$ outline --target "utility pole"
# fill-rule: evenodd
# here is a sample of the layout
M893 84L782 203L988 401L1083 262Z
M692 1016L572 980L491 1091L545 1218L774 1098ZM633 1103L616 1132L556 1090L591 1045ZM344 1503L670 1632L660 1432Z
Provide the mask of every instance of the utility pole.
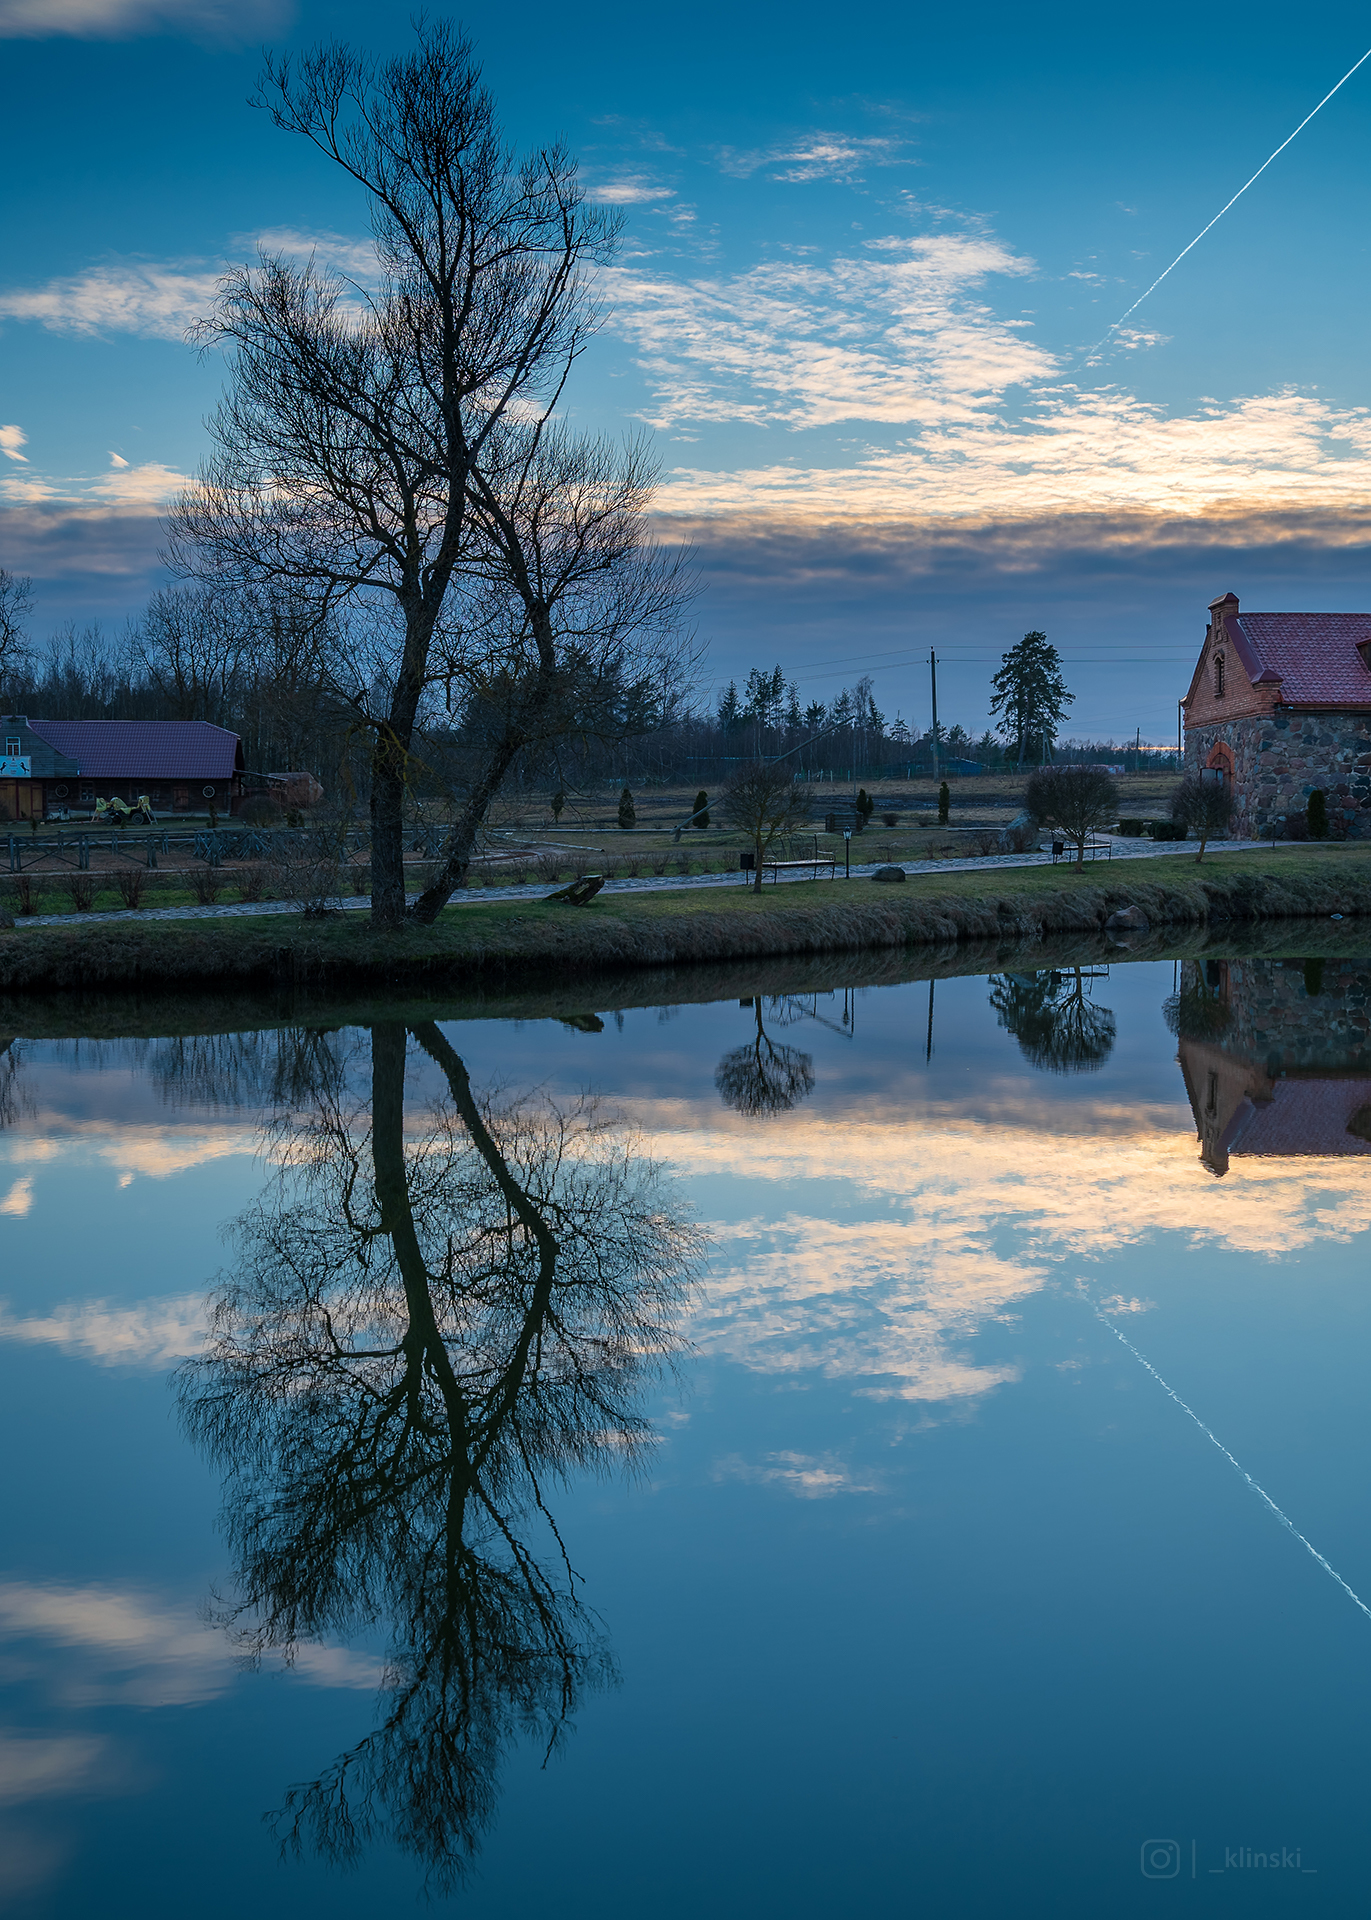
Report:
M938 723L936 679L936 653L930 649L932 728L933 776L935 782L940 779L939 758Z

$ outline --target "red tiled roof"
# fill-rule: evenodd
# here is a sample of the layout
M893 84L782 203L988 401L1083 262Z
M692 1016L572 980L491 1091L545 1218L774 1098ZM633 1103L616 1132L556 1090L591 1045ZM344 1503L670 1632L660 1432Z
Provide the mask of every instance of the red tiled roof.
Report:
M1371 1142L1347 1130L1352 1116L1371 1104L1371 1079L1326 1079L1302 1081L1287 1078L1276 1083L1272 1100L1255 1106L1248 1100L1240 1104L1239 1115L1245 1123L1230 1127L1230 1150L1234 1155L1262 1156L1313 1155L1371 1155Z
M1335 706L1371 706L1371 668L1357 649L1364 646L1371 655L1371 613L1245 613L1227 615L1226 625L1238 643L1239 656L1253 681L1280 682L1279 698L1283 703Z
M49 743L57 752L78 762L82 777L98 780L228 780L242 760L238 735L210 723L195 721L30 721L31 731Z

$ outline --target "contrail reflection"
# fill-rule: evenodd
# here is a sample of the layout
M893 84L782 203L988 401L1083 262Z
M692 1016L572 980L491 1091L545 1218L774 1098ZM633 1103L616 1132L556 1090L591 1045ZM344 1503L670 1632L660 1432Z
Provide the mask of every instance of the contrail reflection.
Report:
M1305 1548L1324 1570L1343 1590L1362 1613L1371 1619L1371 1610L1326 1559L1301 1532L1265 1491L1242 1466L1192 1408L1176 1393L1142 1354L1098 1308L1093 1308L1096 1316L1162 1388L1165 1393L1185 1412L1284 1526Z

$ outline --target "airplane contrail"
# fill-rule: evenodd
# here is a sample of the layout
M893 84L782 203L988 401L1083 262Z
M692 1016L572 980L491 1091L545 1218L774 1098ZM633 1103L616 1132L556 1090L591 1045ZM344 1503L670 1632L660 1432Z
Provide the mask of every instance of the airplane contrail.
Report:
M1326 104L1371 56L1371 47L1353 65L1245 183L1125 312L1107 330L1105 335L1089 350L1090 354L1096 353L1167 276L1176 267L1309 123Z
M1141 1353L1097 1307L1093 1311L1102 1324L1108 1328L1180 1408L1187 1414L1273 1513L1284 1527L1299 1541L1324 1570L1343 1590L1364 1615L1371 1619L1371 1610L1326 1559L1299 1530L1259 1484L1246 1471L1197 1414L1166 1382Z

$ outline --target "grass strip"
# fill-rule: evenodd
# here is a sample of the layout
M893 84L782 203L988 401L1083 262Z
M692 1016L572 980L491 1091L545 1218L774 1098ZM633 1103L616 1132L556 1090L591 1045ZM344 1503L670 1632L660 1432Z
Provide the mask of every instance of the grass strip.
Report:
M536 900L479 903L449 910L433 928L375 929L366 915L349 912L324 921L273 915L190 921L106 922L80 914L67 926L33 928L0 935L0 992L161 987L174 984L278 984L319 989L347 986L451 988L466 983L553 975L562 979L637 967L659 968L776 956L827 955L974 941L998 944L1099 933L1110 913L1129 904L1140 908L1154 928L1371 916L1371 848L1292 849L1229 856L1201 866L1188 853L1124 867L1024 868L921 874L895 887L866 880L792 883L757 894L743 887L601 896L582 909Z

